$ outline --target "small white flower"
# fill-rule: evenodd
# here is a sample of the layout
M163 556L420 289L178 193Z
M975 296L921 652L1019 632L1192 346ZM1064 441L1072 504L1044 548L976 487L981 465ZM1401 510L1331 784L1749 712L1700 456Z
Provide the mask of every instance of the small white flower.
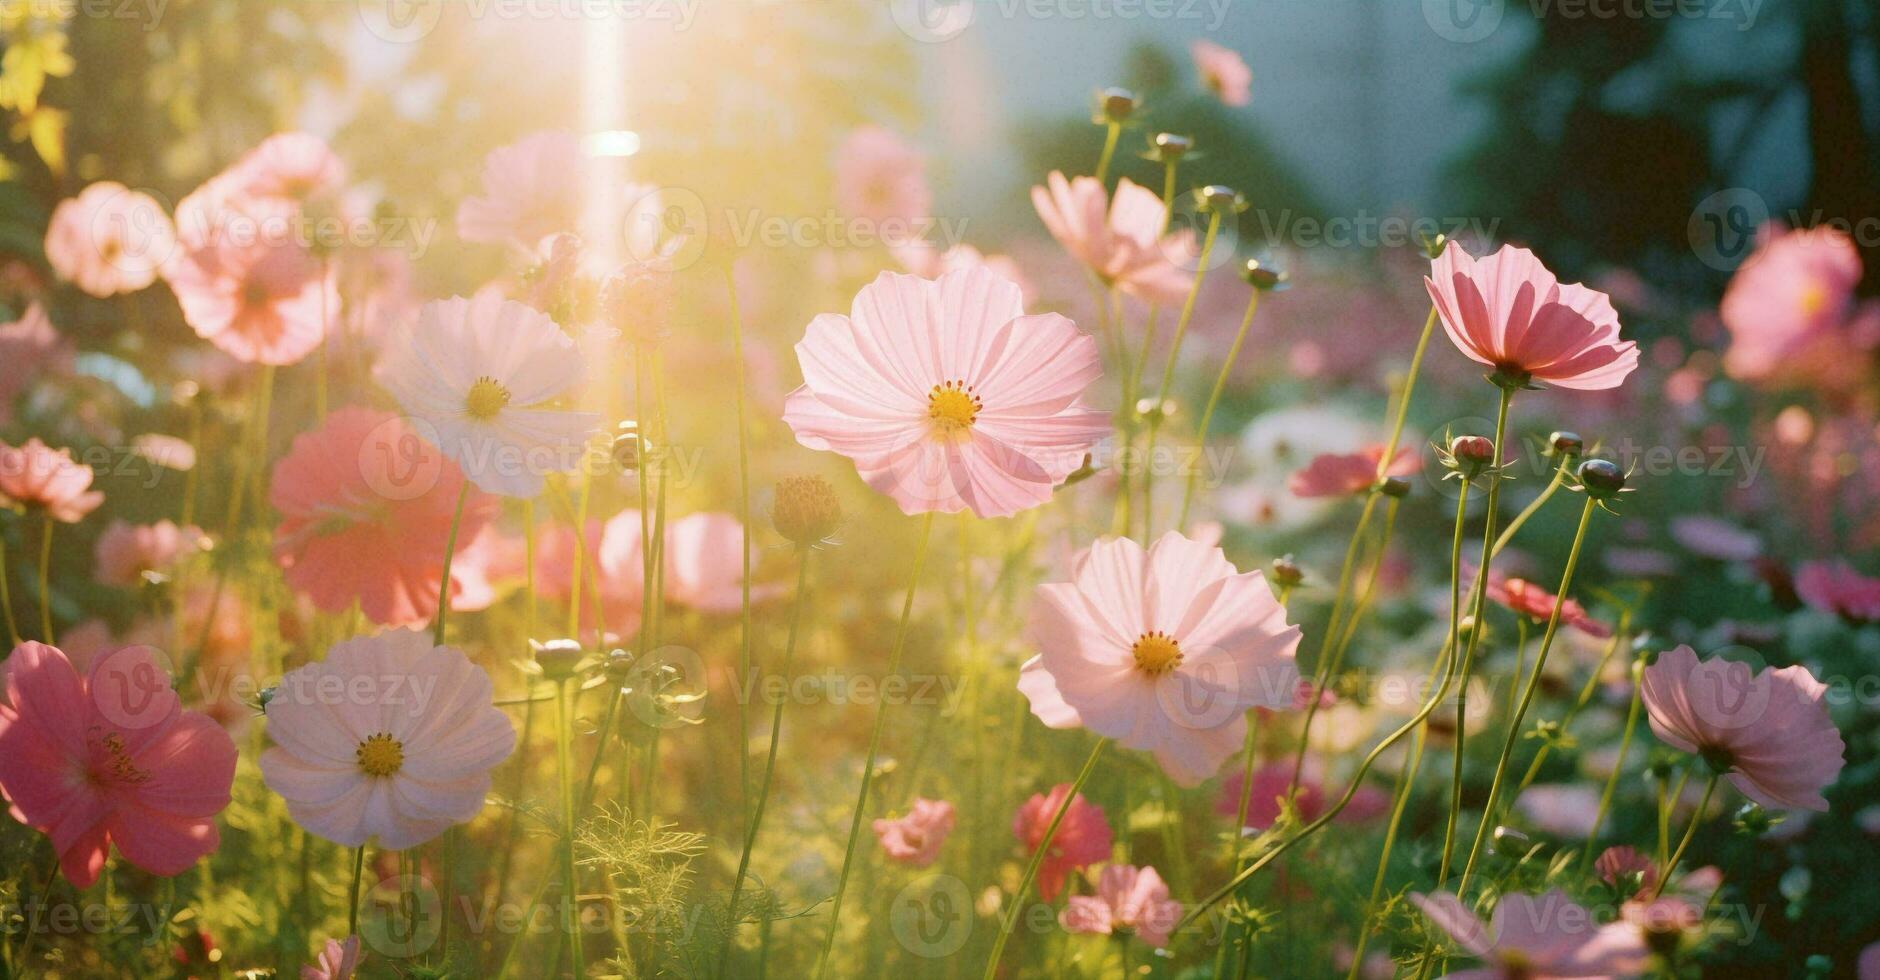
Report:
M570 472L579 465L586 442L600 425L599 415L540 407L581 385L584 361L578 346L548 316L526 305L485 292L470 300L460 297L426 303L416 322L395 341L377 370L379 381L395 397L406 412L431 427L436 445L459 465L478 487L493 494L532 498L541 492L546 472Z

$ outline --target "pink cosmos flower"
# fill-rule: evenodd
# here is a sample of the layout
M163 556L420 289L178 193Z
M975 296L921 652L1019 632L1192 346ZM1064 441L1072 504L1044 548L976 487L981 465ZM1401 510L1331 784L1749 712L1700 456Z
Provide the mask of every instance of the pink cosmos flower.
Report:
M32 302L18 320L0 325L0 424L10 419L15 399L42 380L69 375L73 364L73 345L54 327L41 304Z
M347 937L343 942L328 938L314 964L301 967L301 980L352 980L365 957L361 948L361 938L355 934Z
M1607 848L1595 861L1594 868L1601 880L1615 887L1620 886L1628 875L1638 874L1638 891L1647 892L1652 890L1657 880L1656 867L1652 860L1631 847L1622 845Z
M206 716L181 709L179 697L169 688L163 666L154 650L134 647L95 659L87 677L81 677L60 649L28 641L15 648L5 662L7 702L0 704L0 791L10 803L13 819L49 835L66 879L81 890L94 883L113 843L128 862L155 875L174 876L188 869L220 845L216 816L228 805L238 752L228 735Z
M932 214L932 198L926 182L924 160L921 154L891 131L877 126L862 126L852 131L838 150L834 170L838 208L848 216L880 225L888 223L909 223Z
M1880 579L1862 575L1842 560L1810 561L1799 565L1794 576L1795 593L1809 606L1857 623L1880 621Z
M492 151L485 159L482 175L482 195L464 200L458 208L456 223L459 236L469 242L510 244L532 253L543 239L558 232L574 232L580 226L582 183L580 176L587 162L579 139L570 133L546 131L535 133Z
M1095 896L1071 896L1060 916L1060 922L1067 931L1108 935L1118 932L1131 932L1148 945L1159 948L1166 946L1170 934L1181 917L1183 905L1169 898L1169 888L1153 867L1118 864L1108 864L1100 872Z
M1485 594L1493 601L1519 614L1541 623L1547 622L1552 616L1557 597L1542 587L1520 578L1500 576L1492 572ZM1612 634L1612 627L1593 619L1576 600L1568 599L1561 603L1561 621L1594 638L1609 638Z
M1752 800L1766 807L1826 811L1829 807L1821 791L1835 782L1843 765L1844 744L1822 701L1826 688L1802 666L1762 670L1753 675L1747 664L1715 658L1701 663L1688 645L1662 653L1642 674L1641 695L1653 732L1670 746L1701 757Z
M350 406L330 413L321 428L297 436L287 454L274 466L268 498L282 518L275 532L274 554L289 585L310 598L318 609L343 613L356 600L367 619L384 626L413 626L428 622L437 610L446 542L464 476L460 469L392 413ZM499 510L495 497L473 490L465 504L458 545L471 542ZM454 598L471 585L472 563L453 564Z
M1294 495L1303 498L1315 498L1345 496L1365 492L1378 483L1381 460L1385 447L1379 443L1350 454L1328 453L1315 456L1306 467L1294 473L1289 481L1289 488ZM1382 476L1408 476L1420 470L1422 460L1413 449L1400 449Z
M1019 288L977 267L952 272L936 280L885 272L858 293L849 316L825 314L814 319L796 350L805 382L786 399L784 417L803 446L849 456L866 482L892 497L905 513L970 509L979 517L1004 517L1044 502L1110 429L1107 414L1083 404L1081 394L1102 372L1096 342L1058 314L1025 316Z
M1193 271L1189 266L1197 253L1192 229L1164 236L1165 203L1153 192L1122 177L1112 201L1101 182L1084 175L1068 181L1061 172L1052 171L1045 187L1032 187L1032 202L1043 223L1061 246L1105 282L1145 302L1173 304L1182 302L1191 286Z
M1880 942L1875 942L1863 948L1858 958L1857 965L1857 980L1880 980Z
M299 202L338 191L346 179L346 166L319 137L303 132L284 132L270 136L244 156L230 171L239 178L238 188L243 194L259 197L274 197Z
M18 448L0 443L0 496L20 505L44 508L56 521L77 523L103 502L103 493L90 489L94 474L90 467L73 461L69 449L52 450L35 437Z
M1733 276L1720 306L1720 316L1731 338L1724 360L1725 371L1742 380L1762 380L1792 368L1796 358L1805 358L1818 343L1832 340L1846 322L1852 306L1854 290L1862 275L1862 263L1856 245L1844 232L1828 227L1809 230L1784 230L1771 223L1760 230L1757 248Z
M331 648L326 658L286 674L265 709L273 746L262 753L260 767L267 785L285 799L290 816L311 834L344 846L358 846L376 838L379 848L396 851L425 843L453 825L472 820L482 808L491 783L490 771L511 754L517 736L506 714L493 706L490 676L456 648L431 645L429 634L402 629L344 641Z
M1252 72L1238 53L1207 40L1196 40L1190 44L1190 52L1203 86L1224 104L1235 107L1249 104Z
M176 247L175 232L170 219L156 199L115 182L105 181L89 184L77 197L64 200L53 210L44 245L46 256L56 274L92 296L105 297L139 290L151 284Z
M1515 807L1530 825L1544 832L1563 838L1584 838L1590 834L1599 818L1599 788L1583 784L1568 783L1564 784L1540 784L1532 786L1518 797Z
M1040 865L1037 881L1040 896L1047 902L1053 901L1062 890L1069 874L1082 867L1108 860L1114 837L1102 810L1078 794L1071 801ZM1070 783L1060 783L1047 794L1033 794L1014 815L1013 833L1028 855L1039 847L1052 820L1070 792Z
M1280 812L1279 801L1291 784L1293 767L1290 761L1275 761L1259 767L1254 771L1244 830L1263 831L1275 824ZM1333 819L1333 823L1352 824L1370 821L1388 812L1391 796L1375 786L1365 784L1360 786L1349 804ZM1295 806L1301 820L1310 821L1322 814L1326 802L1324 789L1313 765L1309 762L1297 788ZM1223 780L1215 808L1216 813L1231 819L1238 816L1243 783L1243 771L1236 770Z
M1761 556L1764 547L1760 536L1721 519L1707 515L1682 515L1671 519L1669 528L1672 538L1685 548L1695 554L1723 561L1738 562L1750 562Z
M1036 289L1022 272L1017 261L1009 256L997 254L987 255L970 245L958 244L943 251L925 242L917 242L909 244L890 246L890 252L906 271L923 278L936 279L949 272L981 265L988 267L997 277L1018 284L1026 304L1036 299Z
M640 621L643 590L642 513L628 508L604 522L592 518L586 526L583 542L577 542L572 526L553 524L538 532L535 570L538 595L563 602L569 598L572 576L583 543L592 553L592 567L583 570L580 628L585 636L601 621L609 632L619 636L636 629ZM600 616L595 607L595 595L599 594ZM589 576L598 571L598 581Z
M671 522L666 529L665 597L670 601L705 613L722 614L738 611L741 605L743 572L743 526L733 515L721 512L698 512ZM779 586L752 584L753 602L768 600L780 594Z
M146 573L167 571L177 562L201 549L204 543L202 530L192 526L180 528L168 519L149 525L133 525L120 519L113 521L99 537L95 546L96 579L101 583L126 588L138 586Z
M1485 925L1452 894L1411 894L1411 901L1468 954L1482 961L1483 968L1447 973L1448 980L1549 980L1553 978L1584 978L1634 974L1644 971L1650 952L1636 928L1624 922L1601 925L1592 912L1576 904L1557 888L1541 895L1506 894L1499 900L1490 923Z
M927 867L935 862L946 839L955 828L956 812L952 803L916 797L907 815L896 819L876 819L871 825L882 847L891 859L915 867Z
M240 361L281 366L296 363L322 343L327 317L336 316L341 304L331 275L322 275L321 263L299 245L256 242L241 245L224 244L187 252L167 266L164 272L188 323L197 334Z
M1030 700L1032 713L1050 728L1085 727L1129 747L1150 752L1178 784L1191 787L1216 774L1222 762L1241 748L1251 707L1291 708L1299 677L1294 658L1301 630L1291 625L1260 572L1239 573L1220 551L1170 530L1146 551L1131 538L1097 540L1074 561L1071 582L1042 585L1036 590L1027 637L1041 652L1022 666L1018 689Z
M1638 365L1637 343L1619 340L1620 323L1607 295L1577 284L1561 284L1529 250L1507 245L1494 254L1477 260L1453 241L1434 264L1425 284L1450 339L1470 359L1519 380L1531 379L1570 389L1595 390L1617 388Z

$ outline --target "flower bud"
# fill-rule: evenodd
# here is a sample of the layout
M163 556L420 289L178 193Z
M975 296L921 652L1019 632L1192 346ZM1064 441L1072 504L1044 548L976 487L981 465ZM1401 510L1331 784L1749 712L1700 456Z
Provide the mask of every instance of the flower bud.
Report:
M1623 470L1615 463L1609 460L1594 458L1581 463L1577 472L1580 483L1589 496L1597 500L1603 500L1615 497L1625 490L1626 476Z
M1136 405L1137 416L1143 420L1156 423L1164 422L1178 414L1178 404L1173 398L1160 400L1153 397L1146 397L1139 400Z
M1193 151L1193 142L1191 138L1167 132L1155 134L1151 142L1151 148L1145 156L1149 159L1159 162L1170 163L1178 161Z
M1450 242L1447 236L1441 233L1430 235L1418 235L1418 242L1419 246L1425 256L1433 261L1441 257Z
M606 655L603 668L608 677L617 682L622 682L629 678L635 667L637 658L631 651L616 648L609 651Z
M1293 555L1288 554L1274 559L1271 565L1272 580L1275 584L1284 588L1293 588L1298 586L1303 582L1304 572L1295 561Z
M645 457L645 448L643 440L638 431L636 421L626 420L619 423L616 428L616 433L611 450L611 457L616 467L624 474L633 474L639 469Z
M1526 854L1532 846L1532 840L1524 833L1508 826L1497 826L1493 833L1493 845L1496 853L1510 859L1518 859Z
M776 487L772 515L773 525L780 535L801 547L812 547L825 541L835 533L841 523L842 515L839 498L828 481L819 476L792 476L780 480Z
M1129 120L1140 105L1140 100L1132 91L1118 87L1110 87L1100 91L1097 96L1098 109L1095 121L1099 123L1119 125Z
M1198 209L1203 213L1237 213L1244 210L1247 205L1244 197L1232 188L1222 185L1209 185L1200 189L1196 193Z
M1402 499L1408 496L1412 488L1409 481L1401 477L1391 476L1383 479L1378 485L1378 491L1386 496L1396 499Z
M544 642L530 641L534 662L541 672L543 678L552 681L561 681L572 677L577 673L584 654L581 644L575 639L557 639Z
M1570 458L1583 454L1584 448L1584 441L1578 434L1570 431L1559 430L1550 434L1548 442L1548 453L1553 456Z
M1459 460L1485 465L1494 462L1494 446L1492 440L1482 436L1466 435L1455 437L1451 443L1449 452Z
M1287 273L1277 268L1262 263L1257 259L1248 259L1242 272L1242 278L1252 287L1261 291L1276 291L1286 288L1289 278Z

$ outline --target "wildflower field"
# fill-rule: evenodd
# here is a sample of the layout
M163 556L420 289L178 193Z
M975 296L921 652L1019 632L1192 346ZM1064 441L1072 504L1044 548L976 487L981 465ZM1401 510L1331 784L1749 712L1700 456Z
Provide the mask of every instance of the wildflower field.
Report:
M0 2L0 554L0 977L603 978L1880 977L1880 371L1874 166L1844 148L1872 126L1871 8L1826 0L1748 15L1740 34L1795 43L1813 163L1802 182L1734 180L1717 134L1786 126L1774 100L1711 130L1693 120L1746 95L1651 89L1686 106L1631 133L1590 107L1521 130L1515 166L1424 168L1435 180L1506 191L1456 220L1400 203L1381 216L1341 212L1337 175L1286 164L1316 127L1278 133L1260 105L1310 58L1259 59L1233 42L1289 4L1244 0L1208 28L1148 14L1141 47L1100 56L1050 33L1053 4L171 0L149 5ZM1467 61L1487 10L1533 44L1497 92L1516 127L1551 110L1539 83L1588 47L1660 59L1721 3L1610 18L1461 0L1408 12L1423 62ZM980 37L1030 22L1085 99L996 92ZM1656 198L1588 191L1685 179ZM1682 146L1711 169L1662 166Z

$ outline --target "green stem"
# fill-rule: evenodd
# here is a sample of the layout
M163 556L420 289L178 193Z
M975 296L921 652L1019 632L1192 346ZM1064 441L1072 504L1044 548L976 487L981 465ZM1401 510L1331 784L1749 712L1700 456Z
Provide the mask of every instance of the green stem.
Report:
M1585 874L1593 862L1600 829L1609 810L1628 752L1641 708L1640 663L1635 663L1631 669L1632 694L1617 756L1603 790L1593 823L1588 832L1588 840L1581 862L1581 873Z
M1290 799L1300 780L1309 733L1331 671L1331 652L1338 634L1364 533L1374 512L1380 494L1374 491L1368 494L1342 559L1333 605L1315 657L1315 668L1307 706L1300 733L1292 772L1286 794Z
M50 562L55 521L50 510L43 513L41 546L38 564L38 581L40 593L40 620L43 642L49 645L57 643L53 630L50 608L51 603L50 584Z
M1462 775L1466 738L1466 718L1469 677L1480 639L1484 632L1480 621L1494 552L1496 513L1502 477L1499 469L1504 454L1506 426L1514 389L1501 386L1493 449L1495 469L1489 475L1482 550L1472 594L1470 615L1475 627L1470 630L1466 642L1462 642L1452 597L1452 618L1451 631L1463 645L1457 697L1456 727L1453 739L1452 780L1449 818L1446 827L1437 883L1439 888L1447 883L1461 813Z
M783 709L788 697L778 697L774 706L767 753L754 806L749 819L727 910L728 921L718 960L717 976L724 976L732 941L740 924L738 904L766 807L778 754ZM799 550L799 562L795 596L780 676L787 681L792 671L804 613L808 604L810 559L814 549L802 546Z
M1197 434L1197 448L1205 455L1211 420L1250 329L1262 291L1256 288L1252 291L1240 326L1224 360L1201 417ZM1201 468L1197 463L1189 472L1176 526L1185 529Z
M0 609L4 610L5 620L12 647L17 647L22 641L17 625L10 594L10 568L6 558L6 552L4 536L0 534Z
M561 810L561 872L565 897L571 911L568 945L576 979L585 977L584 952L581 938L579 897L574 844L576 820L572 760L573 692L578 681L567 679L558 682L559 694L557 701L557 749Z
M450 605L452 568L461 522L472 484L467 478L462 480L446 542L435 622L433 628L433 646L441 646L444 642Z
M1200 288L1206 274L1222 220L1222 209L1216 208L1211 211L1202 247L1199 253L1194 277L1180 313L1165 362L1154 410L1150 416L1146 444L1144 483L1144 541L1152 537L1153 511L1153 487L1156 438L1163 420L1181 347L1193 315Z
M1650 898L1654 900L1660 896L1673 876L1676 867L1692 841L1697 828L1704 818L1707 808L1719 781L1719 774L1712 772L1707 780L1705 788L1685 832L1678 845L1662 868L1656 885Z
M723 269L728 291L734 353L735 412L738 444L739 518L742 529L742 571L740 593L739 680L749 679L752 668L752 636L753 624L751 595L752 565L752 535L748 424L745 388L745 359L743 333L737 285L732 267L728 262ZM736 698L736 716L739 769L740 809L747 812L750 805L749 796L748 708L744 698Z
M1555 470L1551 480L1541 493L1510 522L1497 539L1494 550L1499 553L1517 532L1542 505L1553 496L1562 485L1574 458L1570 455L1562 454L1560 464Z
M866 810L886 715L884 702L877 704L860 786L850 824L844 857L830 911L831 920L819 954L816 975L819 979L827 975L828 964L839 926L839 915L854 861L862 823ZM914 565L905 594L893 645L884 679L898 675L905 646L915 593L923 573L936 512L930 510L923 519L915 554Z
M348 935L359 935L358 921L365 852L365 846L361 844L355 848L348 907Z
M1106 184L1109 169L1120 135L1122 127L1119 122L1110 122L1107 127L1105 141L1099 159L1096 171L1095 178L1100 184Z
M1068 811L1092 773L1108 741L1107 737L1097 742L1048 825L1030 858L1023 876L1004 915L984 972L984 980L994 980L1003 951L1016 925L1031 887L1050 848L1055 835Z
M1379 462L1378 475L1380 479L1385 476L1395 455L1406 423L1408 410L1420 373L1423 360L1438 318L1437 311L1433 305L1418 340L1399 400L1390 436Z
M1560 722L1560 731L1564 733L1593 697L1604 671L1629 632L1630 610L1624 610L1621 615L1612 637L1574 702L1568 709ZM1551 743L1543 740L1514 793L1517 797L1533 783L1550 751Z
M1530 676L1509 725L1491 782L1489 795L1457 889L1457 895L1464 894L1490 828L1497 818L1502 784L1520 734L1521 726L1534 700L1554 640L1557 635L1567 597L1597 501L1588 494L1568 556L1555 602Z

